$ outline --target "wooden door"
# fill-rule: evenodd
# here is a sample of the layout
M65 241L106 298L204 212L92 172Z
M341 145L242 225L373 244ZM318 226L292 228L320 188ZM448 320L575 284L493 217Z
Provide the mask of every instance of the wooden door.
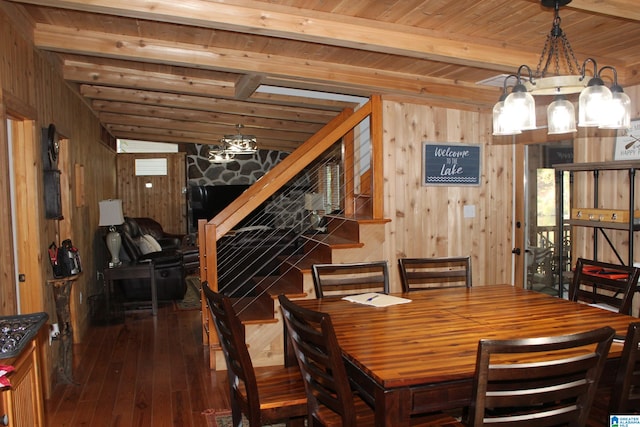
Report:
M123 211L125 216L134 217L148 217L158 221L166 232L183 234L187 232L186 177L186 153L160 153L156 154L140 153L134 154L117 154L117 163L118 196L123 202ZM162 173L156 170L152 172L144 172L139 160L150 159L161 168L166 164L166 173Z

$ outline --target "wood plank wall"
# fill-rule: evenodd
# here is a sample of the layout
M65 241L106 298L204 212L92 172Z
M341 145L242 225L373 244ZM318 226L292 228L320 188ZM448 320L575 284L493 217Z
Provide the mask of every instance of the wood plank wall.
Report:
M121 154L117 155L118 179L118 196L123 202L123 209L125 216L136 217L151 217L161 224L165 232L179 234L187 234L186 179L186 153L141 154ZM136 176L135 169L135 159L154 159L162 158L167 159L167 175L161 176ZM147 187L148 183L152 187Z
M513 200L512 188L513 145L492 145L490 112L468 111L394 101L383 100L385 203L385 216L394 219L387 227L386 244L387 256L393 264L398 257L422 257L471 255L474 286L489 283L511 283ZM422 142L474 144L482 144L481 185L464 187L448 186L421 186L422 162ZM464 205L475 206L475 218L464 218ZM396 265L392 265L395 287L399 289Z
M9 208L11 204L8 188L8 143L5 123L8 115L17 120L26 120L30 129L24 135L33 135L24 155L29 157L30 174L35 178L33 192L38 195L28 206L36 211L34 224L26 224L36 237L21 245L21 252L29 255L22 256L20 269L26 268L35 274L28 274L28 281L20 285L21 299L20 310L24 313L42 311L49 313L49 322L57 322L52 290L46 281L53 277L46 250L49 243L70 237L81 253L84 272L73 285L71 300L72 322L75 342L81 339L89 327L88 297L102 291L102 283L96 280L96 270L102 266L97 260L98 200L116 197L115 152L101 142L101 128L99 122L76 93L62 80L59 65L33 47L31 24L11 2L0 2L0 112L0 168L3 174L0 192L0 214L2 218L0 238L0 315L15 315L18 309L14 289L16 281L13 263L6 265L4 261L13 259L13 241L10 233ZM40 128L47 127L49 123L54 123L64 141L64 167L69 169L63 190L65 194L65 224L45 219L42 198L42 169L40 147ZM58 342L51 346L45 345L43 349L46 384L45 391L49 393L54 382L59 359ZM84 203L77 202L75 165L81 165L85 172L83 176Z

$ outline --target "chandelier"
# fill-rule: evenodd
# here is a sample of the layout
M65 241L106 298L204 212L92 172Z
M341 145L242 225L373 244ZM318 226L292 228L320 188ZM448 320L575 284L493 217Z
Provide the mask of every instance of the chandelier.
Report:
M237 133L232 135L224 135L220 140L220 145L210 147L209 154L209 162L214 163L228 163L235 160L235 155L253 155L257 150L257 138L252 135L243 135L241 132L242 124L236 124Z
M575 109L573 103L568 100L566 95L580 92L578 103L579 112L578 127L596 127L606 129L628 129L630 125L630 100L617 83L617 72L613 66L605 66L599 69L594 58L587 58L581 67L560 24L559 9L572 0L541 0L541 4L546 7L554 7L554 18L551 31L548 35L535 71L526 65L521 65L516 73L506 77L503 84L503 94L493 108L493 135L515 135L527 130L536 129L536 116L534 95L553 95L554 99L547 108L547 120L548 134L562 134L576 131ZM610 89L606 87L601 77L603 71L611 71L613 75L613 83ZM593 77L586 79L587 69L591 62L593 66ZM507 93L510 78L514 80L511 93ZM569 74L561 76L561 68Z

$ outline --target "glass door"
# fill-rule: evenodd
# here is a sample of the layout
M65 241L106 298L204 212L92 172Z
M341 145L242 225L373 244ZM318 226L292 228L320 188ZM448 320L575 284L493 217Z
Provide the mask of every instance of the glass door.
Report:
M559 280L558 269L570 265L570 249L566 250L562 261L563 266L559 266L559 259L557 251L558 243L558 238L565 239L565 248L570 248L569 227L562 226L562 236L558 236L558 212L562 212L563 219L568 218L570 191L566 191L560 202L557 187L557 179L566 179L564 189L571 188L568 184L569 174L560 174L553 168L553 164L568 163L573 163L573 153L572 140L549 143L530 145L525 146L525 211L526 217L524 222L525 230L525 288L558 296L562 296L562 289L558 284ZM557 206L563 206L560 211Z

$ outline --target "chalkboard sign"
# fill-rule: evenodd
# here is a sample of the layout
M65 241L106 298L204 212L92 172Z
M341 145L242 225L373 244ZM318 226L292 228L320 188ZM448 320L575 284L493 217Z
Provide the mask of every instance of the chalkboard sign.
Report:
M480 185L481 166L481 145L447 144L436 144L424 143L423 150L423 163L424 167L423 180L423 185L437 185L460 186Z

